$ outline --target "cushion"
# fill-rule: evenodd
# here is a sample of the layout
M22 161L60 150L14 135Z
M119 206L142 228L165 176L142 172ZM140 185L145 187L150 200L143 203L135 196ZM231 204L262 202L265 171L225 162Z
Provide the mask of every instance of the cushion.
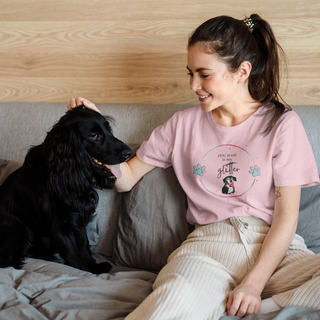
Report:
M175 175L174 171L171 167L167 169L155 168L143 177L141 181L129 192L122 194L122 208L119 215L117 235L113 257L116 264L158 272L166 263L168 257L186 238L191 230L191 226L187 223L186 218L187 203L186 196L179 183Z
M0 185L2 184L7 177L9 175L13 172L20 167L21 167L22 163L21 162L4 160L0 159Z
M309 249L316 253L320 253L320 186L311 187L302 189L301 196L300 211L297 232L300 235L305 239L305 242ZM317 164L319 173L320 171L320 135L318 134L319 128L319 106L295 106L294 109L299 115L303 124L310 142Z
M114 189L110 190L97 190L99 197L98 207L97 205L96 211L86 228L90 249L92 251L95 253L101 254L108 257L111 257L113 253L114 242L116 235L116 231L118 220L118 216L121 198L121 195Z
M308 248L315 253L320 253L320 185L302 189L301 194L300 210L298 224L296 233L303 237Z
M90 248L90 250L99 255L110 257L112 257L114 249L114 242L116 237L117 231L118 219L120 207L121 206L122 194L117 192L115 189L109 189L101 190L97 189L99 197L98 207L97 205L96 211L92 218L87 227L87 232ZM128 146L133 150L132 157L134 156L136 151L140 146L137 144L133 144Z

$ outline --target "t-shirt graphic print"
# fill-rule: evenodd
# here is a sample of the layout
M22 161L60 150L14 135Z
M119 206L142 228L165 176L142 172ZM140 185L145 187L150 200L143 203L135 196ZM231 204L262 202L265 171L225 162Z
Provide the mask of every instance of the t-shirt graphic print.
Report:
M194 174L200 177L200 183L206 191L218 197L226 198L233 197L240 197L249 191L259 179L261 175L261 169L251 154L242 147L230 144L224 144L212 148L204 155L201 162L193 166L193 174Z

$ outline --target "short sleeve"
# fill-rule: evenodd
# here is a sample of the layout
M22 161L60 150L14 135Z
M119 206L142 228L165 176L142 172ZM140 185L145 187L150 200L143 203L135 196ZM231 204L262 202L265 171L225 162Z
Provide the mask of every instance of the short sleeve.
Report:
M315 185L319 183L319 175L314 155L307 136L302 123L298 115L295 112L291 111L284 114L283 119L279 119L279 123L276 128L277 132L275 136L275 143L273 157L273 166L274 182L275 186L289 186L300 185L303 187L307 187Z
M156 128L152 133L148 141L144 141L139 149L138 148L137 154L138 158L142 161L149 164L164 168L164 169L170 167L172 163L171 159L174 146L175 137L177 124L178 112L174 115L162 125Z

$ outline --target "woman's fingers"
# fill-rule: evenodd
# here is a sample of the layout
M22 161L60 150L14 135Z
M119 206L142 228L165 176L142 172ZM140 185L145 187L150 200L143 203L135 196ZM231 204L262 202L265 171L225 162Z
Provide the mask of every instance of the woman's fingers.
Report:
M95 104L86 99L82 97L78 97L76 98L71 98L69 103L67 106L68 110L72 110L72 109L80 106L83 105L88 108L100 113L101 113L99 109L95 106Z

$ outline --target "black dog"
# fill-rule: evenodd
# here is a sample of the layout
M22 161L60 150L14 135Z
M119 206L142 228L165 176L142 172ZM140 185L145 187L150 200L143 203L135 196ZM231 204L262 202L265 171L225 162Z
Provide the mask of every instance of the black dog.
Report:
M66 113L53 127L41 145L35 146L30 149L21 168L12 173L0 187L0 267L11 266L15 268L21 268L26 257L31 257L54 261L57 252L67 265L94 273L101 273L108 272L112 266L106 262L97 265L91 254L86 233L86 227L96 209L98 197L95 187L106 189L112 188L119 174L119 166L112 166L128 160L131 153L131 149L113 136L110 125L110 118L105 118L97 112L80 107Z

